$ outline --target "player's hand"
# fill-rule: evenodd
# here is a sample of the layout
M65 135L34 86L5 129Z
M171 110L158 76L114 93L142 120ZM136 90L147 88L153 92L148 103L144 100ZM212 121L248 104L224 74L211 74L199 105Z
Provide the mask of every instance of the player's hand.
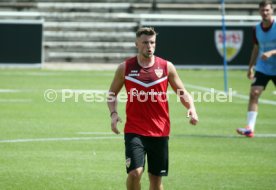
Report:
M249 68L247 74L248 79L253 80L254 78L254 72L253 68Z
M120 117L119 117L117 113L115 114L113 114L111 118L111 130L116 134L120 134L120 132L117 127L117 124L118 122L122 123L122 121Z
M261 55L261 59L265 61L272 56L272 54L269 50L268 52L266 52Z
M193 108L189 109L188 108L187 114L187 118L190 118L190 124L195 125L197 124L199 120L198 117L198 116L195 109Z

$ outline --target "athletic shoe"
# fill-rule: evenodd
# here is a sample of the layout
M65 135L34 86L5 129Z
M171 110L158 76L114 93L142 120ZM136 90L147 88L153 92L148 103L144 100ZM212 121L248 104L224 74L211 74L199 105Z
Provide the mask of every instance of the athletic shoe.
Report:
M243 135L247 137L251 137L250 138L254 137L254 131L253 131L248 127L244 128L240 128L236 129L237 133L241 135Z

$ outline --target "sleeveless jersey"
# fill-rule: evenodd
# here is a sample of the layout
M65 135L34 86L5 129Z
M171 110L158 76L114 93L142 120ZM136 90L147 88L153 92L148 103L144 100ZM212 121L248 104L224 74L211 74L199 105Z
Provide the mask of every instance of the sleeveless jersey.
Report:
M136 56L129 59L125 61L125 86L127 94L126 115L127 116L125 126L124 133L133 133L138 134L143 136L160 137L169 136L170 128L169 111L167 98L168 76L167 61L155 56L155 61L154 65L148 68L142 68L138 63L137 57Z
M276 50L276 25L275 21L274 21L271 27L268 31L264 32L261 26L261 23L259 23L256 27L256 37L258 41L259 47L259 51L257 59L256 67L256 71L258 71L267 75L276 75L276 56L272 56L268 59L264 61L264 60L261 59L261 56L264 52L272 50Z

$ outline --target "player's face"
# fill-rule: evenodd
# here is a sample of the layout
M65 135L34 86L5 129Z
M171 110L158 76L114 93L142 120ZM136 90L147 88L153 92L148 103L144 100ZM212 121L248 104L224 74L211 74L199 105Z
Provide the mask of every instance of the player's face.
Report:
M136 42L136 46L138 50L138 53L144 57L145 58L149 58L153 56L155 51L156 43L156 36L154 35L150 36L148 35L144 35L144 34L137 38Z
M273 9L272 9L271 5L267 5L265 6L260 8L259 11L263 21L271 21L273 13Z

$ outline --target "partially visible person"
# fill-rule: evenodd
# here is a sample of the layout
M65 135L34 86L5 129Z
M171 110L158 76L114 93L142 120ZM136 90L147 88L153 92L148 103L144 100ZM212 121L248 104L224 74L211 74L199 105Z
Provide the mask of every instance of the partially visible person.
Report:
M264 0L259 3L259 12L262 20L254 29L254 44L250 61L247 76L252 82L251 86L248 106L247 121L247 126L244 128L238 128L236 132L247 137L254 137L255 126L258 113L258 102L259 98L271 79L276 87L276 24L273 18L273 6L272 1L268 0ZM254 65L255 67L255 74L254 71Z

